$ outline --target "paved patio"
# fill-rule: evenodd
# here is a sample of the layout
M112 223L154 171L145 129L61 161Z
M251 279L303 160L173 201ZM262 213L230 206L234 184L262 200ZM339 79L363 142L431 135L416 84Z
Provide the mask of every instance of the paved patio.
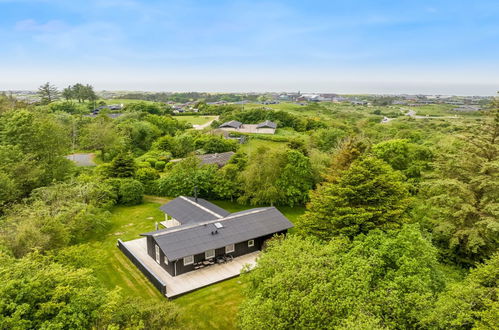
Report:
M252 268L256 263L256 259L259 255L259 251L253 252L233 259L233 261L223 264L216 264L208 267L193 271L173 277L166 272L156 261L147 254L146 243L146 238L142 238L125 242L122 243L129 250L159 278L166 284L166 296L170 298L222 281L239 275L242 268L248 263Z

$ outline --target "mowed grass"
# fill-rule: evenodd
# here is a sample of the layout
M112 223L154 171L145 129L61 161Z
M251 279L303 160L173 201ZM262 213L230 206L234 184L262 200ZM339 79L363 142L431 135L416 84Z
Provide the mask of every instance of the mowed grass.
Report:
M245 285L238 276L232 279L209 286L177 298L173 301L180 309L181 318L188 327L194 329L236 329L238 308L243 299L242 291Z
M216 118L216 116L175 116L175 120L176 119L179 121L187 122L193 125L201 125L206 123Z
M103 284L109 288L120 287L126 295L154 299L164 299L157 289L156 289L116 246L118 239L127 240L138 238L140 234L146 232L154 230L156 221L162 221L164 217L163 213L158 209L159 203L147 202L137 206L120 206L113 209L111 218L112 226L108 234L100 240L89 242L99 259L96 269L96 275Z
M155 222L163 221L164 213L158 207L171 199L170 198L151 196L146 196L143 204L135 206L119 206L114 208L111 215L112 227L106 235L89 242L92 249L96 254L95 269L96 276L108 289L119 287L126 296L150 299L160 302L166 299L128 259L116 246L118 238L125 241L140 238L140 234L146 232L155 230ZM236 329L238 308L243 299L244 282L239 277L215 284L187 294L171 301L179 308L181 323L190 329ZM278 207L284 215L293 222L304 212L304 207ZM251 208L254 206L242 205L228 201L211 201L231 212L235 212Z

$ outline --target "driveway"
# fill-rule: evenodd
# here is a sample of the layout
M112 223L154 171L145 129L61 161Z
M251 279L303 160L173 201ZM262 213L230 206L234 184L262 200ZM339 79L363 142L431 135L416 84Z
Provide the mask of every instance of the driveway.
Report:
M91 153L74 153L76 154L67 155L66 158L72 161L78 166L84 167L89 166L95 166L97 165L94 161L95 154Z
M213 119L206 123L201 125L193 125L193 128L197 130L201 130L205 128L210 126L213 121L218 120L219 116L215 116Z

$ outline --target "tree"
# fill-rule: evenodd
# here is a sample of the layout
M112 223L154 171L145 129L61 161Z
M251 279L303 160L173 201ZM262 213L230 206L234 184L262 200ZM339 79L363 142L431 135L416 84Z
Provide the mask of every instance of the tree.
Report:
M143 200L144 191L144 187L141 182L133 179L120 179L118 183L118 203L124 205L134 205L141 204Z
M137 298L129 298L124 296L119 289L108 290L101 285L90 269L76 267L72 265L55 262L52 257L45 257L37 252L17 260L0 253L0 280L3 284L0 288L0 328L5 329L159 329L179 328L178 313L174 305L169 302L149 301ZM76 249L76 256L81 257L81 250Z
M282 166L286 161L286 156L283 152L273 151L265 147L260 147L251 154L248 164L240 177L242 184L243 195L237 200L242 203L249 203L253 205L269 204L272 205L282 200L283 193L276 184L279 178Z
M120 178L131 178L135 176L136 168L135 161L131 153L127 152L123 152L119 154L112 160L109 174L111 177Z
M42 105L43 104L48 104L54 101L58 98L58 90L56 86L52 85L48 82L39 87L38 90L38 95L40 96Z
M74 91L72 86L71 85L63 89L62 94L62 95L68 102L76 98L75 95Z
M484 264L480 264L474 269L472 269L468 276L461 282L454 283L447 288L445 292L440 295L434 309L431 313L425 320L428 328L439 329L494 329L499 323L499 254L496 253L488 260Z
M194 187L197 187L199 195L207 197L213 195L213 189L215 177L217 170L217 166L213 164L207 165L201 165L200 159L196 157L189 157L174 164L167 174L157 181L157 187L159 195L167 196L192 195L194 192Z
M279 202L290 206L303 205L308 201L309 192L313 187L314 180L313 180L311 164L309 158L304 155L299 151L295 150L289 150L285 152L286 160L276 184L277 188L282 191L283 197Z
M444 280L437 261L437 251L422 234L417 226L405 226L401 229L385 232L375 230L366 235L360 235L351 242L343 238L335 238L324 245L309 237L301 237L290 235L285 239L273 239L257 260L257 266L250 272L243 274L242 280L248 284L244 292L246 298L240 307L239 317L241 329L298 329L303 328L320 329L351 328L347 325L357 324L358 329L365 329L354 320L365 320L367 324L374 324L373 328L408 329L421 328L422 321L431 309L438 293L442 290Z
M392 166L396 170L402 171L406 177L413 178L419 178L423 169L427 167L427 163L432 160L432 153L428 148L411 143L406 139L395 139L382 142L377 144L372 147L372 153L377 157L383 160Z
M71 162L64 157L68 153L70 145L70 139L66 128L54 115L26 110L18 110L0 114L0 154L2 161L0 165L0 170L9 175L11 179L15 180L17 187L22 191L22 195L29 193L30 189L65 179L69 174L73 166Z
M349 137L345 138L339 142L337 146L333 152L331 163L331 167L326 176L329 177L329 180L333 180L340 175L344 171L348 169L352 163L366 152L369 146L368 142L361 137L356 136L354 137Z
M109 214L106 209L115 203L116 198L110 185L99 183L83 183L72 182L53 185L35 190L29 200L22 204L16 204L7 211L4 220L0 225L0 242L10 249L15 257L21 257L34 250L45 251L57 249L68 245L77 243L94 235L101 234L107 230L109 223Z
M495 108L489 111L482 125L467 134L460 137L447 151L440 154L435 165L437 177L422 184L422 198L428 201L426 215L433 224L433 231L437 242L446 257L452 260L469 265L487 258L495 252L499 243L499 110L499 101L495 100Z
M101 152L101 156L104 160L108 160L118 153L124 146L123 138L118 131L109 117L105 116L99 116L90 123L84 126L81 130L79 141L80 146L86 149L93 150L98 150Z
M215 177L213 190L216 195L221 199L230 199L231 201L239 195L240 183L238 178L240 171L239 167L235 164L227 164L217 171Z
M322 239L329 239L338 235L344 235L351 238L361 233L366 233L373 229L378 228L383 230L398 228L406 221L406 211L410 203L409 190L409 185L404 182L404 177L383 161L373 157L364 157L354 162L336 181L322 183L316 190L311 193L311 200L307 207L307 211L301 218L299 228L303 233L316 236Z
M324 152L329 152L334 149L337 145L346 135L346 131L336 128L325 128L315 131L312 135L312 141L315 146L320 150Z

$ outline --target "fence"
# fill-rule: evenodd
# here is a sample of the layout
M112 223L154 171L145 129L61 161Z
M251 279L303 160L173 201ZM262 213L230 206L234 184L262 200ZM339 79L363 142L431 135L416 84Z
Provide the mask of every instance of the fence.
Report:
M118 239L118 243L117 246L139 270L143 273L158 290L164 295L166 295L166 284L160 279L144 264L128 249L121 239Z

